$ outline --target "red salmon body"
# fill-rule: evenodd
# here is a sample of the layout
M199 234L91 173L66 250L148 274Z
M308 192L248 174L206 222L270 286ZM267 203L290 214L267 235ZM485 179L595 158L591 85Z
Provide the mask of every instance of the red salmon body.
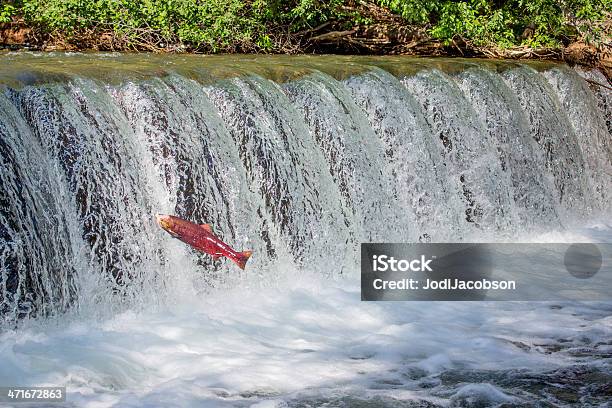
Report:
M209 254L215 259L223 256L228 258L234 262L243 270L246 263L253 252L249 251L237 252L213 233L210 225L206 224L199 225L175 216L157 214L156 219L159 225L172 236L182 241L200 251Z

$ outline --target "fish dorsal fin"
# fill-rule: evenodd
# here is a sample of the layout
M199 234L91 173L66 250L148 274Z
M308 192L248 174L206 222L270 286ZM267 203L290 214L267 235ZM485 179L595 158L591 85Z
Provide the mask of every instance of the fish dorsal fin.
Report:
M202 224L199 226L210 233L214 233L213 232L212 228L210 224Z

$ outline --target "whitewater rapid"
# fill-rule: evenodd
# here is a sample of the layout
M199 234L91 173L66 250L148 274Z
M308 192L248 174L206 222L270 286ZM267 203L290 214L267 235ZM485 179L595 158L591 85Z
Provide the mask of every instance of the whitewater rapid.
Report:
M84 407L269 407L344 406L402 406L410 402L442 405L478 403L488 406L509 402L523 407L537 399L558 404L568 403L561 391L585 396L584 403L604 402L602 391L571 390L566 377L585 375L595 389L609 379L612 330L612 304L599 302L360 302L360 281L354 276L331 279L307 271L287 270L272 284L264 282L255 274L245 274L232 289L209 290L206 294L183 290L174 302L140 311L129 310L107 318L91 319L70 315L46 321L30 321L19 329L4 331L0 336L0 384L67 386L67 406ZM523 242L611 242L612 225L600 224L571 232L525 237ZM531 381L548 383L540 389L529 385Z

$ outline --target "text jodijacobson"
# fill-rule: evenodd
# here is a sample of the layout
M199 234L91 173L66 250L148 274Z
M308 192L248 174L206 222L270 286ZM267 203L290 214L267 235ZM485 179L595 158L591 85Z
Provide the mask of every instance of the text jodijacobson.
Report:
M467 290L516 290L516 282L512 280L490 280L486 279L474 280L466 280L447 278L438 280L426 279L425 286L420 287L415 279L385 280L379 278L373 280L373 287L377 290Z

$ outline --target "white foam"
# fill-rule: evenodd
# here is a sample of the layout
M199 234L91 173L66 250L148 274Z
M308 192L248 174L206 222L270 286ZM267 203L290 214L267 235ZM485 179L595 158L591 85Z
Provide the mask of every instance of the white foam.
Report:
M410 391L416 386L405 376L412 370L420 370L434 381L439 374L449 370L551 370L571 363L573 357L563 353L546 353L545 346L561 339L588 339L592 342L612 337L610 304L564 303L561 308L551 308L549 303L503 302L360 302L360 282L355 278L330 280L302 272L285 274L276 286L255 285L245 275L244 284L230 290L224 289L199 298L185 297L182 302L143 312L128 311L103 321L87 320L32 322L19 329L0 334L0 384L68 386L68 400L80 406L92 407L121 406L231 406L238 404L261 407L278 406L284 401L303 397L303 392L339 395L365 391L364 398L385 396L396 399L433 398L422 390ZM498 403L514 398L488 384L462 384L441 400L448 401L468 396Z

